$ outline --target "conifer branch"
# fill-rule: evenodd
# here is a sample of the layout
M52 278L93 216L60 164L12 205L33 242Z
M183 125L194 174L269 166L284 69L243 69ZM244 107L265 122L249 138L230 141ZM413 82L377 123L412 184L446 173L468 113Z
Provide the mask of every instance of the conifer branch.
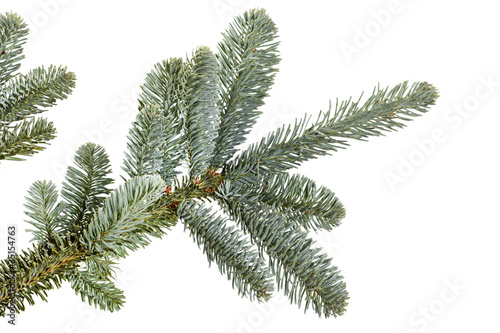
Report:
M47 291L56 288L60 287L65 274L75 269L81 260L82 252L77 248L76 244L72 244L61 240L60 238L56 238L59 242L48 247L37 244L32 249L24 250L12 260L13 263L11 267L8 260L3 260L0 264L0 316L5 316L6 309L13 304L17 312L24 311L25 307L24 302L27 301L29 305L34 305L34 296L39 296L42 300L47 301ZM15 279L12 277L15 273Z
M117 257L125 257L127 254L127 249L136 250L140 246L145 247L150 241L147 235L152 230L158 232L161 228L153 222L147 223L148 214L147 210L160 196L165 190L166 186L160 176L154 176L148 176L136 177L127 182L112 193L105 201L102 207L96 211L88 227L83 233L80 242L85 249L90 252L96 251L103 253L110 253Z
M222 274L226 274L240 294L263 302L270 298L273 286L268 274L275 275L278 290L283 290L293 304L309 306L321 317L343 315L349 297L340 272L306 234L311 230L332 230L344 216L344 208L333 192L302 175L289 175L287 171L310 159L347 147L350 139L362 140L401 128L405 122L427 111L437 98L437 89L425 82L409 85L405 82L391 89L376 89L364 104L347 100L319 115L317 121L309 125L309 116L278 129L230 160L260 113L259 109L274 79L278 57L275 26L263 9L252 9L238 17L224 35L216 56L206 47L198 48L191 59L172 58L158 63L146 77L139 100L139 113L129 133L128 151L123 168L130 179L112 192L107 187L111 182L109 160L102 147L90 144L80 147L75 158L76 167L69 167L62 193L63 201L57 204L57 194L52 183L38 182L30 189L27 207L38 243L14 259L15 280L8 260L0 261L0 315L4 315L9 302L24 310L23 301L33 304L33 297L37 295L46 300L47 290L58 287L63 279L71 281L75 292L94 305L111 311L118 310L124 303L123 292L111 284L115 261L150 243L150 237L160 237L181 219L199 247L203 248L209 262L216 262ZM40 100L28 96L12 104L15 94L5 93L0 105L13 105L2 111L4 133L0 133L8 144L0 144L0 159L22 152L31 153L38 148L29 133L21 133L20 125L8 126L7 121L40 112L55 101L46 96L65 97L41 93ZM216 201L241 230L226 226L227 220L204 205L204 201ZM35 121L41 134L50 135L51 124ZM183 162L189 166L189 173L180 177L177 169ZM269 270L263 260L265 252L268 258ZM14 280L14 295L8 291ZM70 92L63 86L61 95Z
M258 108L264 104L263 100L272 86L277 70L276 66L280 61L278 50L277 28L264 9L250 9L242 15L237 17L223 35L223 39L219 44L216 56L219 64L219 77L221 84L220 104L221 113L219 131L215 146L214 156L211 165L213 169L218 169L234 155L237 146L245 141L245 137L255 123L261 112Z
M55 137L55 129L52 123L44 119L26 119L34 115L45 111L47 107L55 105L57 100L65 99L72 91L75 85L75 74L68 71L63 67L50 66L46 69L42 66L34 69L25 74L15 73L20 67L20 61L24 58L23 49L28 33L27 25L21 17L12 13L0 14L0 160L6 159L13 160L24 160L14 155L31 155L45 148L39 144L46 144Z
M219 201L227 214L241 226L244 231L248 233L256 244L268 254L271 271L276 277L278 290L283 290L292 303L298 304L299 308L305 299L305 312L310 305L319 316L324 315L325 317L342 315L347 304L348 295L338 267L331 265L331 259L324 254L319 254L321 249L312 247L314 241L307 237L307 233L295 227L292 222L284 219L282 215L254 202L249 202L240 198L241 189L231 188L229 194L224 186L220 192Z
M162 169L164 162L164 153L162 148L165 146L165 137L164 133L169 130L168 124L164 124L163 118L163 112L160 113L157 107L152 105L147 105L138 112L135 122L130 129L128 137L129 141L127 144L128 152L125 153L125 159L123 163L123 169L127 174L129 178L156 173ZM163 125L167 125L164 129Z
M166 183L170 184L175 176L180 173L176 168L181 165L182 159L187 155L187 147L185 131L185 121L188 105L187 99L189 94L188 83L190 70L186 63L180 58L172 58L156 63L151 72L147 74L145 81L141 88L142 92L139 98L139 113L129 133L128 153L125 160L124 169L130 177L154 172L155 168L146 166L159 160L161 154L154 149L161 147L163 154L162 166L157 166L160 174ZM141 167L138 163L144 159L146 167ZM146 142L152 149L142 147Z
M32 70L25 75L19 74L14 77L5 84L0 91L0 122L9 123L20 120L28 116L40 113L46 111L46 108L55 105L57 100L65 99L72 91L75 85L75 74L67 71L65 67L61 67L49 66L46 70L43 66Z
M110 279L114 277L116 268L117 262L111 259L109 256L100 254L98 255L92 254L94 255L87 256L84 263L86 271L90 274L102 280L106 280L110 281Z
M35 181L28 191L28 195L25 206L28 210L26 213L32 220L25 221L31 224L37 229L31 230L26 230L33 232L34 236L31 241L38 241L42 243L53 243L55 234L59 233L59 215L61 210L61 206L57 204L58 195L56 187L54 183L45 181Z
M200 175L206 171L209 166L210 159L213 153L218 128L219 110L217 106L219 89L219 84L217 74L218 65L215 57L208 47L199 47L194 54L190 66L190 72L188 84L189 93L185 124L186 131L185 132L188 148L187 153L187 158L189 165L189 175L192 177Z
M274 175L268 178L261 179L250 185L240 185L241 189L245 192L245 199L268 205L278 212L279 212L289 220L296 222L298 226L302 226L307 230L331 230L339 225L341 220L345 217L345 209L335 193L323 186L318 187L314 181L300 174L295 174L291 175L287 172Z
M125 297L122 290L118 289L112 282L102 280L98 278L86 271L74 270L68 273L66 279L71 282L71 287L74 289L76 294L80 294L82 301L87 301L91 305L98 306L102 310L106 310L113 312L121 309L125 302Z
M186 107L186 99L188 92L186 87L188 79L187 73L188 73L186 65L181 58L169 58L171 59L162 61L156 64L151 72L147 74L144 84L141 87L142 92L139 98L139 111L147 105L156 106L166 114L171 113L179 122L184 116Z
M18 123L11 129L4 125L0 124L0 160L15 160L19 161L24 160L16 155L27 156L31 155L46 148L40 144L48 144L48 141L55 137L56 130L53 123L44 118L32 118Z
M85 294L89 302L112 309L119 309L121 295L110 286L113 261L110 257L125 257L127 253L126 248L133 250L148 243L148 235L154 236L165 232L166 226L171 226L172 221L155 221L151 219L151 212L147 210L163 191L164 184L159 176L144 176L133 178L117 189L105 200L102 207L95 212L88 228L80 239L75 239L74 234L53 234L54 241L50 243L37 243L32 250L24 251L12 259L8 259L0 261L0 316L5 316L6 308L13 304L17 312L26 310L23 302L27 301L30 305L34 305L34 296L38 296L46 301L48 290L60 287L63 280L73 281L72 275L83 264L87 265L84 271L93 276L91 281L95 288L100 287L102 292L108 291L110 297L115 297L116 304L106 299L104 294L94 294L99 290L78 284L84 282L72 281L77 293Z
M9 12L4 14L0 14L0 70L0 87L13 76L11 75L20 68L20 61L24 59L23 50L23 46L27 39L28 31L29 31L26 23L20 16L14 13Z
M179 206L177 210L179 217L185 224L185 228L190 229L190 234L199 246L203 246L203 251L207 256L208 263L215 261L219 268L220 274L227 274L228 279L232 279L233 287L237 289L239 294L243 296L248 296L251 301L254 297L262 301L268 301L274 288L270 278L269 269L260 257L258 252L254 251L249 243L242 238L238 231L231 227L225 227L226 222L224 218L217 216L207 207L192 200L188 201L184 200Z
M226 166L226 178L250 183L254 180L250 176L264 176L285 171L291 168L298 167L302 162L324 155L329 155L331 151L336 151L349 145L348 139L366 140L370 136L379 136L389 131L394 131L405 126L404 122L425 113L435 102L438 96L437 90L427 82L421 82L415 83L410 86L405 82L390 89L376 89L364 104L360 104L361 96L358 101L354 102L350 99L337 104L332 114L331 108L325 113L320 113L316 122L309 126L309 117L305 116L302 120L296 120L294 126L286 125L271 133L257 144L251 145Z
M68 166L66 177L63 183L61 192L64 204L62 223L63 234L67 232L72 233L77 237L81 236L82 232L86 229L94 210L102 206L104 200L111 191L108 187L113 181L111 178L107 177L111 172L110 161L103 147L92 143L82 144L77 150L74 159L75 166Z

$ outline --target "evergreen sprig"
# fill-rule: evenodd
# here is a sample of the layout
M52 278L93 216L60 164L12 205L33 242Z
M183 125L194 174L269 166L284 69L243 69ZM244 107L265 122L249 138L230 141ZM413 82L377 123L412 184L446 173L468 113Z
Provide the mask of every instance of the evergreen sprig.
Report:
M189 91L187 106L187 111L185 117L185 134L188 148L187 153L187 158L189 165L189 173L190 177L198 176L204 172L209 166L210 161L215 145L214 140L217 138L218 122L220 112L217 106L219 89L219 85L217 73L218 65L215 57L208 47L200 47L196 51L189 66L191 72L187 84Z
M277 70L276 66L280 61L278 49L277 30L275 24L263 9L248 10L243 15L236 17L234 21L224 33L216 54L219 66L218 74L221 84L221 89L219 105L221 110L219 133L216 140L212 163L212 167L216 169L220 167L234 155L237 146L245 142L245 138L261 113L258 108L264 104L263 100L272 86Z
M78 237L86 230L93 212L102 206L103 202L111 191L108 186L114 181L109 176L111 169L109 159L103 147L97 145L92 143L88 143L79 147L76 152L74 158L75 166L69 166L63 183L61 192L64 208L62 212L63 217L61 224L64 233L71 233Z
M237 289L240 295L247 296L251 299L256 298L262 301L266 301L271 298L271 293L274 289L268 269L264 261L255 250L253 250L251 244L246 241L234 227L229 227L225 226L226 222L224 218L218 216L203 204L197 203L193 200L185 200L179 206L177 210L178 217L185 223L185 228L190 230L190 235L195 239L199 246L203 246L203 251L206 255L209 263L216 262L222 275L228 274L228 279L232 279L233 287Z
M61 67L49 66L47 69L42 66L29 71L26 75L20 74L15 76L3 85L0 94L1 121L8 123L20 120L29 116L46 111L47 108L55 105L58 99L65 99L71 92L74 85L73 81L75 77L72 73L68 73L65 67Z
M127 146L129 150L125 155L124 165L123 170L127 173L128 177L132 177L145 174L152 174L159 173L163 170L169 170L172 168L164 167L170 161L165 159L165 153L163 149L167 144L167 139L166 135L168 133L167 118L159 110L156 106L148 105L140 110L129 132L129 142ZM166 178L171 178L167 175Z
M106 199L102 207L96 211L80 239L80 243L87 251L91 252L96 251L102 253L110 253L117 257L125 257L127 254L127 249L136 250L140 245L144 247L149 244L150 241L146 235L153 232L162 230L152 221L147 219L149 214L147 210L159 197L166 187L160 176L156 175L148 177L137 177L133 178L117 189Z
M9 128L4 124L0 124L0 160L4 159L22 161L23 159L15 155L28 156L45 148L40 144L46 144L47 142L55 137L56 130L53 123L44 118L32 118L21 122L16 123L15 125Z
M59 288L67 273L77 268L79 263L82 259L82 253L78 250L77 245L55 236L56 243L49 247L39 244L35 244L32 249L24 250L19 254L9 260L5 260L0 263L0 316L5 316L7 308L15 307L16 312L25 311L25 301L30 305L35 305L34 296L39 296L42 300L47 301L47 291L55 288Z
M109 160L102 147L89 143L79 148L75 157L76 166L69 167L62 194L63 200L58 203L54 185L49 182L36 182L30 190L27 207L38 243L33 249L18 256L16 263L20 268L14 297L8 293L9 273L5 260L0 265L0 314L5 314L5 307L12 301L21 310L25 299L32 305L34 294L45 300L47 290L60 286L60 281L67 280L82 299L102 309L116 311L124 304L124 294L111 283L117 260L151 242L150 237L160 237L179 222L203 251L209 263L215 262L222 274L226 275L240 295L260 301L268 301L274 288L271 276L275 277L277 290L283 290L292 302L325 317L343 315L349 298L341 272L308 235L309 231L330 230L339 225L345 214L345 209L333 191L300 174L291 174L290 170L306 161L347 147L351 139L363 141L402 128L406 122L428 111L438 96L437 90L427 82L402 83L391 89L375 89L365 102L346 100L320 114L315 122L310 123L310 115L296 121L294 125L283 126L236 155L236 147L242 143L260 113L259 109L272 84L279 59L276 27L263 9L252 9L239 16L224 34L217 53L213 54L208 47L198 47L189 59L173 58L157 63L145 79L139 99L139 112L130 130L123 168L125 183L112 191L107 186L111 184ZM187 174L182 175L180 167L186 167ZM220 212L213 210L218 204Z
M62 200L58 201L58 194L54 184L46 181L38 181L33 184L28 192L26 213L31 219L29 223L33 225L36 245L31 249L0 263L0 315L5 315L6 308L14 304L16 311L24 311L24 301L34 305L34 295L46 301L48 290L60 287L63 280L69 281L74 291L90 304L106 310L118 310L124 303L124 294L112 284L117 257L127 256L127 249L134 250L149 243L148 236L160 236L172 225L165 222L156 222L152 217L153 212L149 209L166 187L159 175L147 175L134 177L112 191L106 187L111 181L106 176L109 172L109 158L102 147L92 143L87 143L78 148L74 160L75 166L68 167L66 181L63 185ZM14 281L14 294L12 294L12 281Z
M91 274L87 271L72 270L67 276L67 280L69 280L73 289L74 289L76 294L80 294L82 301L87 301L90 305L99 306L100 309L112 312L119 310L125 304L125 297L123 291L119 289L111 282L103 280L98 276Z
M139 98L139 112L129 132L127 148L123 168L129 177L157 172L161 175L165 182L170 184L173 180L181 172L175 168L180 167L187 152L186 136L180 134L185 126L185 115L187 108L187 93L188 68L181 58L173 58L157 63L152 71L147 74L145 81L141 88L142 92Z
M29 197L25 197L27 202L25 206L27 210L26 214L32 219L27 221L36 228L32 230L26 230L33 232L34 236L31 241L38 241L44 243L55 243L55 235L60 232L59 227L60 229L60 214L62 206L57 204L58 195L56 187L54 183L45 181L36 181L30 188L28 191Z
M268 178L263 178L263 180L249 185L239 185L240 191L244 193L246 200L259 202L267 205L283 215L287 219L295 222L306 230L325 230L329 231L338 226L340 222L345 216L345 209L335 193L323 186L318 187L314 181L300 174L293 174L291 175L287 172L275 174Z
M30 70L27 74L15 73L20 67L20 61L24 59L23 46L27 40L28 30L27 25L19 15L12 13L0 14L0 159L23 160L15 155L29 156L43 149L45 144L55 137L56 130L52 123L44 119L36 119L31 117L45 111L49 107L54 106L58 100L66 99L75 86L75 74L69 71L63 66L58 67L51 65L47 68L43 66Z
M24 59L23 50L23 45L25 44L29 30L26 23L19 15L9 12L4 14L0 14L0 67L2 70L0 73L0 85L2 85L11 78L13 73L20 68L20 61Z
M296 303L300 307L303 300L306 301L304 312L311 305L313 310L319 315L323 314L325 317L342 315L347 304L348 295L341 274L336 266L331 265L331 259L325 254L319 254L321 249L312 247L314 241L307 237L307 233L293 226L291 221L287 220L280 214L275 212L260 204L239 199L237 195L238 190L232 189L231 193L220 191L225 212L233 219L237 221L243 230L250 235L255 243L267 253L271 271L276 277L278 290L283 290L292 303Z
M434 104L438 96L436 89L430 84L426 82L417 82L409 86L407 81L390 88L382 89L376 88L370 97L361 105L361 96L355 103L351 99L337 103L332 113L331 105L327 112L319 114L316 121L309 126L310 116L295 120L294 126L286 125L269 134L258 143L251 144L248 148L227 164L225 169L227 179L235 180L245 183L255 183L255 177L264 177L300 166L302 162L325 155L349 145L348 139L365 140L370 136L379 136L388 131L394 131L405 126L404 122L424 113Z

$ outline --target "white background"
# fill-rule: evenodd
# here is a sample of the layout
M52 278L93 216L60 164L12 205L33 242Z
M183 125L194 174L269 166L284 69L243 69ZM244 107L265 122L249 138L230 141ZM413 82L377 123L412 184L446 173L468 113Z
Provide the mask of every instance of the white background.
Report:
M6 258L5 236L7 223L18 223L20 248L30 247L23 205L27 189L37 179L53 180L59 187L74 150L89 139L104 146L111 157L115 179L120 173L128 128L136 113L137 89L155 62L171 57L184 56L200 44L214 49L233 17L252 7L265 7L279 28L282 60L274 88L262 109L264 113L249 138L250 142L305 113L314 114L327 108L329 99L356 97L363 91L369 93L378 82L383 88L404 81L428 81L439 88L441 97L428 114L411 122L409 128L364 142L355 142L346 150L302 164L298 171L335 191L347 209L347 216L337 230L312 235L342 270L350 296L347 312L342 317L325 319L290 304L279 291L271 302L264 307L238 296L215 266L209 268L205 257L179 225L162 239L122 260L118 285L126 291L127 303L117 314L96 310L76 297L68 284L49 292L48 304L39 299L18 317L19 326L13 328L0 318L0 331L63 333L68 332L307 332L499 332L499 243L498 192L499 184L498 138L500 83L498 35L500 22L494 1L388 1L262 1L240 0L154 1L1 0L0 11L15 11L30 22L32 33L25 48L26 57L21 68L23 72L40 65L64 64L78 76L74 93L44 115L55 122L59 135L46 150L24 162L2 162L0 166L0 258Z

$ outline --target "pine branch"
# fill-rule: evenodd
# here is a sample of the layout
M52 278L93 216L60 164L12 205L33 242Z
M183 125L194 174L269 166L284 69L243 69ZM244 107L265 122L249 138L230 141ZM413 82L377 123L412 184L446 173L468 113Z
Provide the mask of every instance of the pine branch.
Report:
M245 199L268 205L274 210L281 213L287 220L293 221L307 230L331 230L339 225L341 220L345 217L345 209L336 195L330 190L322 185L318 187L314 181L300 174L295 174L291 175L285 172L257 181L251 185L246 186L242 185L240 187L245 194Z
M277 29L274 23L263 9L252 9L237 17L223 35L223 39L219 44L216 56L219 64L219 77L221 84L220 104L221 114L219 133L215 146L214 156L211 164L214 169L221 167L235 154L237 146L245 141L245 137L255 123L257 118L261 113L258 108L263 105L263 99L268 96L268 92L273 83L277 70L276 66L280 61L277 48L279 42L274 41L277 37Z
M300 306L305 299L305 312L310 305L319 316L324 315L325 317L342 315L347 304L348 294L338 268L331 264L331 259L325 254L319 254L321 249L312 247L314 241L307 237L307 233L295 228L292 222L283 219L281 215L257 203L245 201L238 197L239 189L233 188L227 192L227 188L220 192L220 202L225 212L241 226L251 237L256 244L268 254L271 271L276 277L278 290L284 290L285 295L289 297L290 301Z
M23 50L23 46L27 40L28 30L26 22L17 14L9 12L0 15L0 87L13 76L11 75L20 68L20 61L24 59Z
M55 243L54 235L59 232L59 215L61 210L61 206L56 204L58 196L56 187L54 183L45 181L35 181L28 191L28 195L25 206L28 210L26 213L31 219L31 220L26 221L35 227L35 230L26 230L33 232L34 236L30 241L38 241L42 243Z
M71 283L71 287L74 289L76 294L80 294L82 301L87 301L91 305L98 306L102 310L106 310L113 312L121 309L125 302L125 297L122 290L118 289L112 282L107 281L103 281L86 271L74 270L72 272L67 274L66 279Z
M285 126L271 133L257 144L253 144L233 160L226 165L226 178L246 183L252 183L252 176L260 176L264 177L276 173L283 172L290 168L297 167L304 161L324 155L329 155L331 151L336 151L349 145L348 139L365 140L370 136L379 136L388 131L394 131L405 126L404 122L409 121L427 111L434 104L438 95L436 88L426 82L416 83L410 86L405 82L390 89L375 89L373 93L364 104L360 104L361 97L356 103L349 100L337 103L332 115L331 108L325 113L320 113L316 122L309 126L307 116L295 123L295 127Z
M232 227L226 227L225 219L212 213L211 209L202 204L197 203L193 200L181 202L176 212L185 224L185 228L190 229L190 234L197 243L199 247L203 245L203 251L207 256L208 263L215 261L219 268L220 274L227 274L228 279L232 279L233 288L237 287L239 295L248 296L250 300L256 298L261 301L266 301L270 299L271 293L274 289L269 273L268 269L263 260L259 257L259 253L251 249L251 245L241 237L239 232Z
M55 105L57 100L65 99L72 91L75 85L75 74L67 71L64 67L49 66L46 70L43 66L32 70L25 75L19 74L14 77L5 84L0 91L0 122L9 123L20 120L28 116L40 113L46 111L46 108Z
M4 125L0 124L0 161L4 159L9 160L22 160L24 159L14 156L18 155L27 156L32 155L46 148L40 144L50 144L47 142L55 137L56 130L53 125L53 123L44 118L32 118L18 123L11 129Z
M85 249L90 252L96 251L103 253L110 253L114 256L119 257L125 257L127 254L127 249L136 250L140 246L145 247L150 241L146 234L157 233L161 231L161 226L148 219L149 215L147 209L164 193L166 186L160 176L143 176L133 178L113 192L105 201L102 207L97 210L92 219L87 229L80 238L80 242Z
M190 93L188 97L188 103L185 124L186 131L185 132L188 148L187 153L187 159L189 163L189 173L191 177L197 176L205 172L209 166L210 159L213 153L218 126L219 112L217 104L218 100L219 86L217 74L218 65L215 57L208 47L199 47L194 54L190 64L191 71L189 77L188 86Z
M111 172L109 159L103 147L92 143L82 144L77 150L74 159L75 166L69 166L67 172L65 180L62 185L62 189L61 194L64 202L64 206L62 224L63 233L69 232L79 237L86 228L94 211L101 207L106 197L111 191L108 187L113 181L112 179L107 177Z

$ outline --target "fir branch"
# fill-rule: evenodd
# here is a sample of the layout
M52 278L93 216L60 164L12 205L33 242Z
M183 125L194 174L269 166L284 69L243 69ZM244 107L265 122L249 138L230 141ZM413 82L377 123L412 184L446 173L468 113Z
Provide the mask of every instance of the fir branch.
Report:
M25 251L11 259L1 260L0 265L0 316L5 316L7 307L13 303L17 312L25 310L25 300L31 305L35 304L33 296L38 296L46 302L47 290L61 287L61 282L66 279L78 269L81 264L85 264L89 275L93 276L93 282L101 285L109 282L114 263L110 256L116 257L118 252L123 258L126 254L123 246L135 249L140 245L147 245L147 235L156 235L164 232L165 226L173 221L153 221L149 219L152 212L146 212L164 188L164 184L159 176L144 176L134 178L117 189L106 199L103 206L95 213L87 232L76 242L68 235L60 236L56 233L53 234L54 242L45 244L39 243L34 246L32 250ZM105 295L93 295L88 286L75 286L79 293L86 297L90 297L94 303L104 305L96 297L104 300ZM108 308L118 309L116 304Z
M241 186L246 194L246 199L265 204L284 215L286 219L293 221L307 230L331 230L339 225L341 220L345 217L345 210L335 193L323 186L318 187L314 181L300 174L295 174L291 175L285 172L257 181L251 185Z
M166 114L158 109L157 105L151 105L147 104L139 112L135 121L129 131L127 147L129 151L125 153L124 165L122 168L127 174L129 178L143 175L159 173L166 183L171 183L173 178L180 172L174 169L180 165L183 156L182 145L183 138L179 134L176 124L175 116L171 114Z
M134 162L134 151L141 150L140 142L144 140L144 135L151 135L155 132L153 122L161 119L163 135L152 141L153 146L161 140L165 140L162 149L164 153L163 166L158 170L165 182L170 183L174 177L180 173L176 168L180 165L187 152L186 136L184 131L187 108L189 69L186 63L180 58L170 58L156 64L151 72L147 75L141 88L142 92L139 97L139 112L147 108L157 108L160 114L163 113L164 118L139 119L141 115L138 115L136 128L132 128L129 134L129 143L128 148L131 154L126 159L130 165L123 166L130 175L140 175L139 169L136 165L136 172L130 172Z
M142 92L139 98L139 110L143 109L146 105L156 106L166 114L172 114L179 121L185 116L187 89L186 85L188 79L186 65L181 58L169 58L171 59L162 61L156 64L151 72L147 74L144 84L141 87Z
M123 169L130 178L137 176L157 173L162 166L163 158L163 152L161 149L164 144L163 128L161 122L162 114L160 114L157 107L153 105L148 105L139 111L135 121L129 131L127 147L130 153L125 153L124 165Z
M96 211L88 227L80 238L80 242L85 249L90 252L96 251L103 253L110 253L114 256L119 257L125 257L127 254L127 249L136 250L140 246L145 247L150 241L147 235L153 232L159 232L161 226L148 219L149 215L147 210L161 195L165 190L166 186L160 176L156 175L154 176L146 176L134 177L116 190L105 200L103 206Z
M267 252L271 273L276 276L277 287L299 306L305 301L305 311L310 305L320 317L343 315L348 297L340 272L312 241L304 230L332 229L345 214L342 206L333 192L300 175L289 175L285 172L307 160L347 147L350 139L362 140L401 128L405 122L427 111L437 97L437 90L427 82L413 84L410 88L406 82L391 89L375 90L364 104L347 100L319 115L317 121L310 126L307 116L293 126L284 126L229 161L260 113L259 109L274 79L278 57L275 26L263 10L253 9L237 18L224 35L216 57L205 47L200 48L184 63L179 57L158 63L146 77L139 100L139 114L129 134L129 152L125 159L124 171L132 178L109 195L109 160L100 146L90 144L80 147L75 158L77 166L69 169L63 188L63 212L59 215L56 194L52 184L36 185L28 202L30 213L41 230L38 245L14 259L15 281L6 259L0 263L0 315L4 315L7 306L12 300L18 309L24 309L23 300L32 304L35 294L46 300L47 290L58 287L63 279L69 279L78 293L91 304L110 310L118 310L123 304L123 293L111 284L114 260L150 243L149 236L160 237L181 218L199 247L203 247L209 263L215 261L221 272L226 274L241 295L268 301L272 285L262 256ZM18 76L10 79L7 89L0 93L0 120L6 144L0 142L0 159L20 152L31 153L38 148L29 133L16 134L20 127L7 125L11 121L38 113L69 92L63 83L47 88L39 77ZM226 226L227 219L218 216L198 201L211 201L215 199L250 239L250 244L241 237L237 230ZM186 156L190 173L178 180L176 168ZM44 140L50 134L51 124L33 121L45 132ZM15 283L15 295L9 294L11 281ZM60 215L64 220L59 231L56 221ZM254 243L260 253L251 249Z
M233 187L230 191L224 190L220 192L220 202L226 213L234 220L251 236L253 241L268 254L271 271L276 277L278 290L284 290L285 295L289 297L290 301L300 306L305 299L304 312L310 306L319 316L324 315L325 317L342 315L347 304L348 294L338 268L331 264L331 259L325 254L319 254L321 249L312 247L314 241L308 237L306 233L294 227L292 222L283 219L282 215L253 202L248 202L238 197L238 189Z
M76 242L68 235L60 236L56 233L53 234L54 242L45 244L38 243L32 250L24 251L12 259L7 259L0 262L0 316L5 316L7 307L13 303L17 312L26 310L23 302L27 301L30 305L34 304L33 296L38 296L46 301L47 291L56 287L59 288L64 280L84 263L87 267L87 273L93 276L93 282L101 285L109 282L114 263L110 258L118 253L123 257L127 254L123 246L135 249L139 245L147 245L147 235L156 235L163 231L167 222L147 220L151 213L146 211L153 201L157 200L157 195L165 188L160 176L145 176L134 178L117 189L106 199L103 206L95 213L87 232ZM105 295L94 295L87 286L75 286L79 293L91 298L93 303L99 305L97 298L104 300ZM116 304L108 308L118 309Z
M57 100L65 99L72 91L75 85L75 74L67 71L65 67L56 67L51 65L46 70L43 66L32 70L25 75L21 74L15 76L4 85L0 91L0 122L9 123L20 120L28 116L40 113L46 111L46 108L55 105Z
M80 294L82 301L87 301L91 305L98 306L102 310L106 310L113 312L121 309L125 302L125 297L122 290L118 289L112 282L107 281L103 281L87 271L73 270L72 272L67 274L65 278L67 280L71 283L71 287L75 290L75 294Z
M64 99L71 93L75 85L75 75L62 67L49 66L46 70L43 66L35 69L25 74L14 74L20 67L20 61L25 57L22 53L28 31L27 24L15 13L0 14L0 159L24 160L13 156L18 155L30 155L43 148L38 143L45 144L55 136L55 129L52 123L42 120L25 119L46 110L46 108L55 105L56 101Z
M271 293L274 289L272 282L270 279L269 270L264 261L260 258L259 253L253 250L248 242L240 236L240 232L232 227L225 227L226 222L224 218L215 215L210 208L191 200L187 201L185 200L179 206L177 210L179 217L185 224L185 228L190 229L190 234L197 243L199 247L203 245L203 251L207 256L208 263L215 261L219 268L220 274L227 274L228 279L232 279L233 288L237 287L239 295L248 296L250 300L256 298L261 301L266 301L270 299Z
M0 15L0 87L13 76L11 75L20 68L20 61L24 59L23 50L23 46L27 39L28 31L27 23L17 14L9 12Z
M366 140L370 136L379 136L388 131L394 131L405 126L404 122L409 121L427 111L435 102L438 95L437 90L427 82L417 82L410 86L405 82L390 89L376 89L364 104L360 104L361 97L356 103L349 100L337 103L332 115L331 108L325 113L320 113L316 122L309 126L307 116L300 120L295 122L295 126L286 125L271 133L257 144L253 144L226 165L226 178L247 183L253 182L251 176L260 176L264 177L276 173L283 172L290 168L297 167L304 161L324 155L329 155L331 151L336 151L349 145L348 139Z
M277 29L274 23L263 9L252 9L237 17L223 35L223 39L219 44L216 56L219 64L219 77L221 84L220 104L221 112L220 125L213 158L211 165L214 169L218 169L234 155L237 146L245 141L245 137L255 123L257 118L261 113L258 108L263 105L263 99L268 96L268 92L273 83L277 70L276 66L280 60L277 48L279 42L274 41L277 37Z
M59 231L59 215L61 211L61 206L56 204L58 196L56 187L54 183L45 181L35 181L28 191L25 207L29 210L25 212L32 220L25 221L37 228L33 230L26 230L33 232L34 237L30 241L38 241L42 243L51 243L55 242L54 237Z
M111 190L107 187L114 181L107 177L111 172L109 159L103 147L92 143L82 144L77 150L74 159L75 166L68 166L66 177L62 185L62 189L61 193L64 203L63 218L62 223L63 233L68 232L80 236L87 226L94 211L100 207Z
M109 280L115 276L115 271L117 263L108 256L99 254L100 255L91 255L85 258L85 268L88 273L102 280Z
M188 97L187 110L185 122L185 133L188 147L187 154L187 158L189 165L189 173L191 177L197 176L205 172L209 166L210 159L214 149L214 141L217 135L219 116L219 112L217 104L218 100L219 86L217 74L218 65L215 57L208 47L199 47L194 54L190 64L191 71L189 77L188 86L190 93Z
M55 137L56 130L53 125L53 123L44 118L32 118L18 123L11 129L0 123L0 161L4 159L9 160L24 160L19 157L14 157L17 155L27 156L32 155L46 148L41 144L50 144L47 142Z
M6 310L12 303L17 312L24 311L25 307L24 302L27 301L29 305L34 305L34 301L33 296L39 296L42 300L47 301L47 292L48 290L60 287L66 273L75 269L80 261L82 254L78 249L76 245L64 242L59 238L55 238L57 243L49 248L39 245L35 245L32 249L24 250L12 260L13 265L10 265L9 260L5 260L0 263L0 316L5 316Z

